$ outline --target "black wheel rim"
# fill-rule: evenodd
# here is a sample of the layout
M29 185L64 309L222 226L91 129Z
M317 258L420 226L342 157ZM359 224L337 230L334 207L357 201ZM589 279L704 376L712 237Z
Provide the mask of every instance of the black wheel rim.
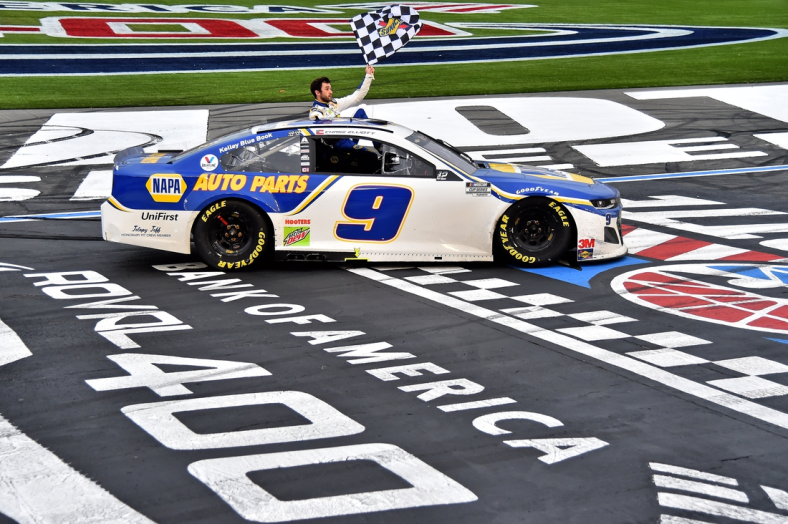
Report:
M509 235L521 250L531 252L540 252L550 247L554 242L556 238L555 221L547 211L537 208L529 208L521 211L510 225L509 230Z
M212 220L209 238L213 249L220 255L236 255L243 252L250 244L252 236L250 233L251 229L250 218L238 211L223 211L215 216Z

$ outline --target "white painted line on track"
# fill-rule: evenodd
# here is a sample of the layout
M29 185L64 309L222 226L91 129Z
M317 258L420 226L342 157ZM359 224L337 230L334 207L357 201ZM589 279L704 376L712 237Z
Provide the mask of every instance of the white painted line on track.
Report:
M124 504L102 488L66 464L52 453L21 432L0 415L0 512L22 524L89 523L112 523L153 524L150 520ZM32 352L12 329L0 320L0 366L31 356Z
M101 487L69 466L51 452L21 432L0 415L0 512L22 524L59 524L63 523L98 524L154 524L149 519L127 506Z
M651 462L648 466L654 471L677 475L734 486L738 486L738 481L734 478L718 475L697 470L659 463Z
M478 401L454 404L438 406L439 409L445 412L450 412L481 408L516 403L516 400L506 397L500 397L491 399Z
M87 200L105 200L111 196L113 178L113 174L112 170L103 170L101 171L90 171L78 188L70 200L74 201Z
M714 176L737 174L759 173L788 170L788 165L780 165L776 166L768 166L745 168L714 170L677 173L669 173L642 175L623 177L618 177L596 178L599 182L610 183L657 180L664 179Z
M653 481L657 487L687 491L715 497L719 498L723 498L743 503L750 503L749 499L745 493L741 491L690 480L680 479L663 475L653 475Z
M4 217L0 217L0 223L9 222L21 222L52 219L73 219L96 218L101 218L101 210L95 211L85 211L71 212L49 213L43 214L21 215L10 216Z
M635 359L606 350L593 345L537 326L498 312L434 291L368 268L346 268L350 272L474 316L482 318L586 356L594 358L612 366L625 370L695 397L788 430L788 415L779 411L705 385L684 378Z
M0 367L13 362L33 355L29 349L16 333L0 319Z
M658 501L660 505L672 508L703 513L710 515L725 517L732 519L759 524L788 524L788 517L777 514L710 500L669 493L659 492Z

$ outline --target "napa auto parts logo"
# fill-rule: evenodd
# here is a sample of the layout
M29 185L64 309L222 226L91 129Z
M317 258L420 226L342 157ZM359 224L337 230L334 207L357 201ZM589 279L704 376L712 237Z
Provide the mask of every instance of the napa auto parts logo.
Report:
M146 187L155 202L161 202L172 203L179 202L185 191L187 186L180 174L155 174L150 177L146 183Z
M784 294L788 285L788 266L753 264L685 264L638 269L618 276L611 283L612 288L624 298L636 304L652 309L681 317L724 325L735 328L784 334L788 334L788 299L769 295Z
M324 5L313 7L258 5L250 7L231 5L90 4L44 2L1 2L0 10L36 11L44 14L36 26L0 26L0 34L32 34L45 35L68 43L46 42L45 53L40 46L26 46L15 41L13 46L0 46L0 76L148 74L314 69L314 49L302 43L254 41L276 38L319 40L321 44L321 69L357 67L359 50L344 11L371 11L386 5L379 3ZM406 51L387 58L388 65L417 65L535 60L657 51L752 42L788 36L788 30L766 28L569 24L464 21L439 23L421 17L425 25ZM536 5L416 2L407 4L422 13L436 12L462 15L489 14ZM77 43L81 38L104 39L114 43L94 46L86 53ZM205 39L247 41L242 53L231 43L197 43ZM135 45L134 41L141 38L160 40L159 44ZM312 18L274 18L293 13L303 13ZM189 47L173 45L169 41L194 41ZM265 18L231 18L260 12ZM484 38L466 40L479 31L485 31ZM45 16L52 12L68 12L70 16ZM501 36L490 36L490 30L507 31ZM13 59L4 59L3 55L13 55ZM337 12L337 17L324 16Z

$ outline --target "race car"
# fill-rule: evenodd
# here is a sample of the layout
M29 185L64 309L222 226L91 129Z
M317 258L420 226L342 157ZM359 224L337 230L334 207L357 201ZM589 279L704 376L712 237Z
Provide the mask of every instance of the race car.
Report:
M523 266L542 266L562 259L583 262L621 257L627 250L621 238L621 197L616 189L583 176L546 169L491 162L479 162L440 139L382 120L340 118L328 121L292 121L260 125L229 134L182 153L145 153L141 147L128 148L115 156L112 196L101 207L104 240L183 253L195 252L207 265L227 271L256 267L269 260L303 260L393 262L423 262L498 261Z

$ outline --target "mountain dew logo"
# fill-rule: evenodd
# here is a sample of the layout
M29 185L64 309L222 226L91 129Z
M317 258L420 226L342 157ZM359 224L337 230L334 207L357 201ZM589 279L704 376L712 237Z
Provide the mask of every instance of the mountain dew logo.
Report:
M283 246L310 246L310 227L284 227L284 235Z

